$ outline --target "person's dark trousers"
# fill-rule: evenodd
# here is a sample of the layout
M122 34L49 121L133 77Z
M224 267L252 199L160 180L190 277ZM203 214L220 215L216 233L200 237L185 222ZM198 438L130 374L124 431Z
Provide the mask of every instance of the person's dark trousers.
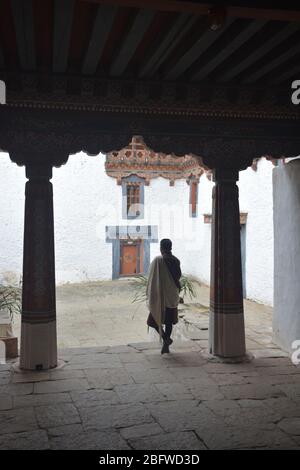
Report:
M169 319L167 315L166 314L165 323L165 329L164 331L162 327L162 337L164 341L170 338L172 333L173 324L172 323L172 319ZM151 314L151 325L149 326L153 327L159 334L159 328L156 322Z

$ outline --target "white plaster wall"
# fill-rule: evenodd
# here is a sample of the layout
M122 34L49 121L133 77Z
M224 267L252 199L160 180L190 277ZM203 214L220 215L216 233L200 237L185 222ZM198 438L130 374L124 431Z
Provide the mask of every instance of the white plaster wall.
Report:
M286 166L276 168L273 175L274 193L274 246L275 260L274 283L274 301L273 324L274 340L287 351L292 352L292 342L300 339L300 233L299 229L300 225L300 159L289 162Z
M240 211L248 213L246 229L246 292L247 298L273 306L273 212L272 189L272 163L262 158L258 163L257 172L249 168L239 174L239 193ZM211 224L205 224L203 214L212 212L212 190L214 183L208 180L206 176L201 176L198 191L198 218L189 220L196 225L195 237L192 243L180 247L181 256L186 272L194 275L206 284L210 284L211 232Z
M170 238L173 242L173 250L174 254L180 257L184 271L188 267L185 259L185 253L195 237L195 225L189 217L189 187L185 180L176 180L174 186L170 186L168 180L160 178L151 181L151 185L145 188L145 224L158 225L158 238ZM159 253L159 244L151 244L150 253L151 259Z
M25 168L19 167L10 160L8 154L0 152L0 250L0 283L5 282L14 283L19 281L22 270L23 236L24 206L24 195L26 178L25 177Z
M158 225L158 238L170 238L173 243L173 253L180 258L183 273L193 275L200 279L205 283L209 283L210 275L210 236L211 230L209 225L205 224L203 214L207 212L211 212L211 193L212 183L203 175L198 192L198 217L194 218L190 217L189 212L189 197L190 189L185 180L176 180L174 186L170 186L168 181L162 178L155 179L151 181L151 185L145 188L145 219L144 224ZM159 253L159 244L151 244L151 249L150 251L151 259Z
M186 248L183 252L187 267L186 270L187 273L193 275L199 279L204 283L208 285L210 282L210 269L211 247L211 224L204 224L204 214L211 214L212 208L212 190L214 183L207 179L206 175L202 175L198 187L198 214L196 218L189 218L188 221L194 228L194 236L192 240L186 244Z
M240 212L248 212L246 230L246 292L247 298L271 305L273 304L273 215L272 182L272 171L274 167L271 162L261 158L258 163L257 171L256 172L249 168L239 173L239 185Z
M112 245L105 242L105 225L115 224L121 212L120 205L121 187L116 185L116 181L105 174L104 169L105 158L102 154L94 158L81 153L69 157L67 164L53 171L53 176L55 223L56 264L56 283L112 279Z

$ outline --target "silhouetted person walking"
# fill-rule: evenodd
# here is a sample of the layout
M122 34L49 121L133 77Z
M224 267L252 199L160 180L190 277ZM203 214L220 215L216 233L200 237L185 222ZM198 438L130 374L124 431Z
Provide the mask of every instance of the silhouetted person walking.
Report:
M150 312L147 320L147 324L158 332L163 340L163 344L161 354L169 353L169 347L173 342L171 338L172 330L173 325L178 322L178 309L181 273L180 262L172 253L172 242L168 239L162 239L160 243L161 256L157 256L152 262L150 266L147 288L147 305ZM162 326L162 325L165 325L165 331Z

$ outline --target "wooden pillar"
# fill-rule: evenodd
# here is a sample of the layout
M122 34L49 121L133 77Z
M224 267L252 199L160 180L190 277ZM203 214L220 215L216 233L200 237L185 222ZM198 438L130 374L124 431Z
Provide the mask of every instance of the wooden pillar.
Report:
M22 311L20 368L30 370L37 370L53 368L57 365L56 307L55 281L54 234L53 211L53 194L50 180L52 176L52 167L34 164L26 166L26 177L30 180L26 183L25 196L24 245L23 260L23 292Z
M210 316L210 352L214 355L225 357L239 357L245 355L245 335L243 305L241 255L240 234L240 221L238 188L236 184L238 177L238 170L216 169L214 173L215 186L213 192L212 229L211 258Z

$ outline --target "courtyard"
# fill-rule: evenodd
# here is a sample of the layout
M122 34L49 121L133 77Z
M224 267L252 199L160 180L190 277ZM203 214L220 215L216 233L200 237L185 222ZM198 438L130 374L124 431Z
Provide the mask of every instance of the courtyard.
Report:
M145 323L147 311L143 304L133 303L132 279L123 280L68 284L57 288L58 341L60 365L54 370L35 372L12 371L13 361L0 366L0 449L7 449L168 449L184 450L227 449L295 449L300 447L300 366L293 365L289 356L272 343L272 308L246 300L245 310L247 349L250 361L241 363L225 363L208 355L208 320L209 288L203 285L196 284L196 299L186 298L184 304L180 306L180 321L174 331L174 344L169 355L161 355L158 338L148 333ZM15 318L14 330L19 335L19 319Z

